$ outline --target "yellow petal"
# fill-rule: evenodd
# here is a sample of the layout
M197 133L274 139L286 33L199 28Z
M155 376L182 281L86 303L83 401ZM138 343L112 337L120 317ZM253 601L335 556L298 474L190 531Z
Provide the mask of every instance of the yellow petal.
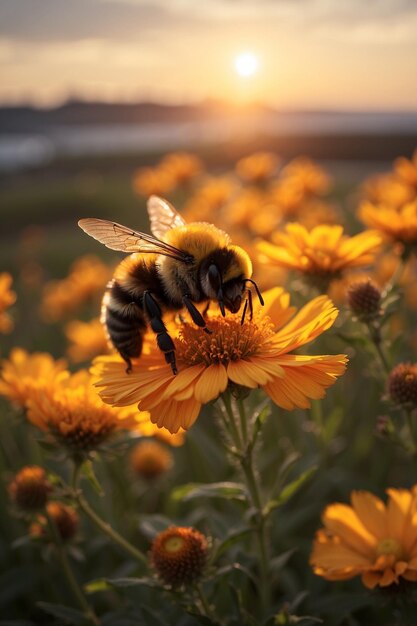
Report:
M239 360L230 362L227 367L227 373L229 378L234 382L249 388L255 388L271 380L271 376L256 364L248 360L241 359Z
M363 491L353 491L351 497L352 506L358 517L369 532L379 540L381 540L389 536L387 524L387 520L385 504L378 498L369 492Z
M228 379L225 367L221 364L215 364L211 365L203 371L199 379L195 385L194 391L195 399L201 403L207 403L217 398L226 388L228 383Z
M346 544L363 555L369 557L373 557L376 544L376 538L369 533L364 526L353 509L347 505L337 503L328 506L325 510L323 516L323 521L326 527L334 534L340 537L343 541Z

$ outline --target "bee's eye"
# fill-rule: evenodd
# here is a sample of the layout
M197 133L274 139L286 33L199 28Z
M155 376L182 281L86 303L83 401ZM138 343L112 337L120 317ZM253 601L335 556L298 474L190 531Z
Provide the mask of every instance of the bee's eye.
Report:
M217 266L213 264L211 264L208 269L208 278L211 286L215 292L218 292L221 287L222 283L221 276L219 270Z

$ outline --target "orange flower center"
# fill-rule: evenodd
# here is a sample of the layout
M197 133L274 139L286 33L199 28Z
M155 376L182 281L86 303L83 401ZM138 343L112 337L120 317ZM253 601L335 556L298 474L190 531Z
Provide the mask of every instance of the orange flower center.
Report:
M166 552L174 554L180 552L184 548L186 543L184 538L180 536L171 536L165 541L163 546Z
M403 554L403 549L401 545L397 540L390 538L386 538L381 540L378 544L376 548L376 552L378 556L386 555L387 556L394 556L398 560L402 558Z
M212 331L209 335L201 329L188 325L183 325L177 345L178 357L189 365L200 363L208 365L221 363L226 364L256 354L260 349L273 335L273 326L268 318L253 320L242 325L239 318L222 318L218 317L208 321L208 327Z

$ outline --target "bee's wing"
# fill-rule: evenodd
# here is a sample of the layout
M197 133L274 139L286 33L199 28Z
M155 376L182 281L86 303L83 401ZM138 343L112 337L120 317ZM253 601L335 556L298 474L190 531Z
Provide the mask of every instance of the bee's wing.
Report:
M181 226L185 226L186 222L171 204L167 201L153 194L148 200L147 204L147 208L150 221L150 225L151 231L156 238L163 239L165 235L170 229Z
M110 249L130 253L138 252L143 253L154 253L168 256L185 263L190 263L193 259L190 255L148 234L136 231L120 224L110 221L93 218L80 219L78 225L89 235Z

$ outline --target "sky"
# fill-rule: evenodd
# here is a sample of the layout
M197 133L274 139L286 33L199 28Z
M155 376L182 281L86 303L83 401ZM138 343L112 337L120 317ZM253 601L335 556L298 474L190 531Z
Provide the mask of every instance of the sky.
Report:
M417 110L417 0L205 0L201 2L194 0L0 0L0 104L32 103L42 106L52 106L69 98L117 101L150 100L171 103L196 102L207 99L221 99L237 103L257 101L279 108L308 109ZM236 73L235 58L248 50L258 59L258 71L244 78Z

